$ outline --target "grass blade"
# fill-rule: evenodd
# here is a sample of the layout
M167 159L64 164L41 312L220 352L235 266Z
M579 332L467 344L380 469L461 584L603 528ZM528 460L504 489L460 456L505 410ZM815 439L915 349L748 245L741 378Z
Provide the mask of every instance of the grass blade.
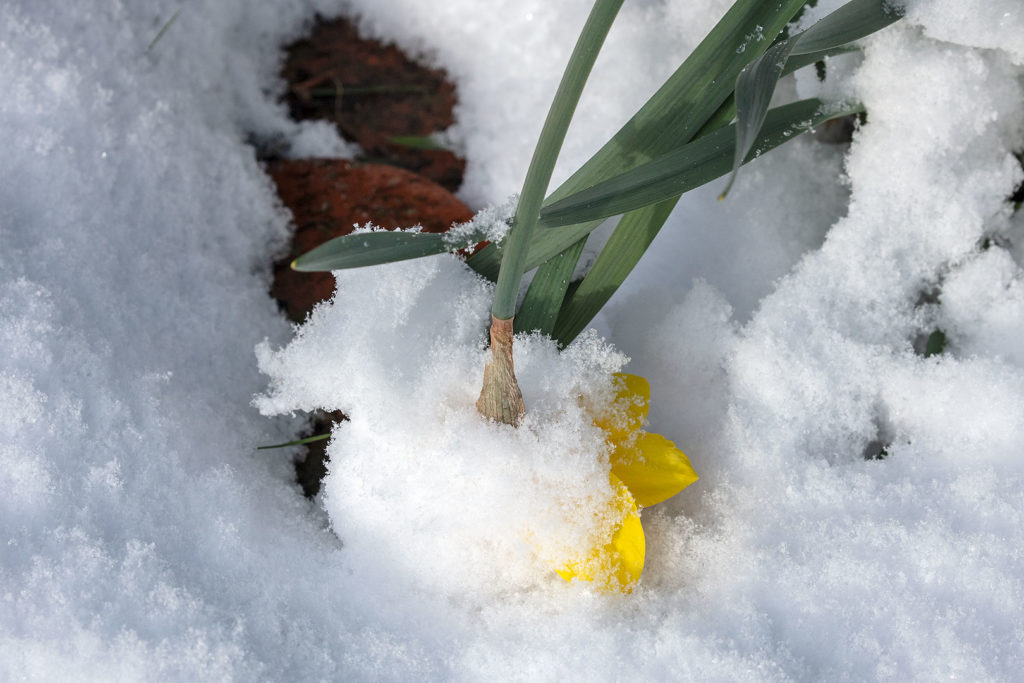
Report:
M472 242L465 244L451 244L443 234L409 232L396 230L350 234L332 239L297 258L291 264L292 269L304 272L327 271L376 265L437 254L472 246Z
M679 195L729 173L732 154L736 143L735 124L731 124L650 162L545 207L541 215L541 225L552 227L575 224L585 221L593 221L620 214ZM861 104L830 105L815 99L807 99L769 110L759 136L746 156L745 162L791 139L797 134L830 119L864 111Z
M263 446L257 447L257 450L261 450L274 449L311 443L328 439L332 434L326 434L316 435L302 439L279 444Z
M448 150L449 148L439 142L434 136L426 135L404 135L402 136L392 136L387 139L390 143L411 149L425 151Z
M164 36L170 28L180 16L182 9L179 7L163 25L156 35L148 45L145 51L147 54L151 52L157 44Z

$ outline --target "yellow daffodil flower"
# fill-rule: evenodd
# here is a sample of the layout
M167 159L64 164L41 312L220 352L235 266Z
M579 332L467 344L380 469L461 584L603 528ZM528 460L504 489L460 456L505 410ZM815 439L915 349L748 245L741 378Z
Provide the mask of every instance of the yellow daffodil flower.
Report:
M646 420L650 399L650 387L646 378L618 372L615 376L617 391L612 413L595 419L595 424L606 432L611 448L611 462L610 483L616 494L611 503L613 515L622 520L614 527L607 543L590 551L587 556L571 562L556 571L567 581L577 580L597 583L604 590L629 592L638 580L643 569L645 553L645 540L638 509L661 502L673 496L698 478L688 459L671 441L660 435L644 431L642 427Z

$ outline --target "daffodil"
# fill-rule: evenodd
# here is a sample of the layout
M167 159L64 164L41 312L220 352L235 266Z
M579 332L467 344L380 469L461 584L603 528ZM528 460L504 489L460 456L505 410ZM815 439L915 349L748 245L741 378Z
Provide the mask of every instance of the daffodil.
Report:
M610 503L613 518L619 520L612 528L610 538L602 545L595 547L583 557L573 560L556 571L567 581L576 580L594 582L604 590L629 592L638 580L643 569L645 553L645 538L639 515L640 509L659 503L673 496L698 478L688 459L671 441L660 435L643 431L650 403L650 385L644 377L621 373L615 375L616 397L611 412L600 416L593 422L606 433L610 447L610 483L615 494Z

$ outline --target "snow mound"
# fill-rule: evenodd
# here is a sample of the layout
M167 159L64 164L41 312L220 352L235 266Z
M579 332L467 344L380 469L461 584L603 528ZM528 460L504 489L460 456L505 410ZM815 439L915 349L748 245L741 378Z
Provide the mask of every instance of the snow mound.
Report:
M474 407L487 354L483 349L492 288L455 257L443 256L378 268L336 272L337 292L332 303L319 306L288 347L274 353L266 343L257 350L261 368L271 377L272 391L256 402L268 415L297 409L343 410L350 419L336 426L328 452L331 461L323 498L334 529L344 543L351 566L384 582L419 584L452 597L480 601L559 580L553 570L590 549L609 522L595 513L609 507L607 444L592 420L612 400L611 376L626 359L590 335L560 355L551 340L535 336L520 337L517 343L518 376L531 410L519 430L482 420Z

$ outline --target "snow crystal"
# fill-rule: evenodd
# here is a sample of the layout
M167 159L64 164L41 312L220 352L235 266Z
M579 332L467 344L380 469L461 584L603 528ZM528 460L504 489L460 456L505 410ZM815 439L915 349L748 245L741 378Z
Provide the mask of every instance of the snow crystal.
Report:
M504 202L498 205L485 207L476 213L471 221L455 225L444 235L447 243L455 246L472 245L478 242L485 241L496 243L501 241L507 233L518 203L518 195L512 195Z

